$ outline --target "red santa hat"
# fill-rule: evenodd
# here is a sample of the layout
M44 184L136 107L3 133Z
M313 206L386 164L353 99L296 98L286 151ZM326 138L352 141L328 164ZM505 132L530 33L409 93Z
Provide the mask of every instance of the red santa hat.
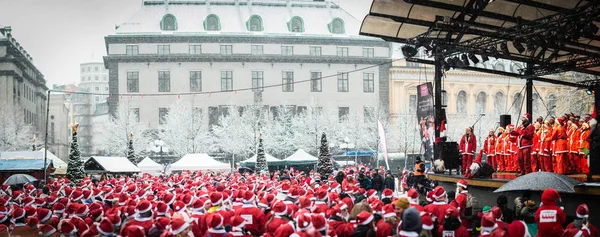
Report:
M457 182L457 186L464 187L462 188L467 188L468 184L468 181L464 179L462 179Z
M207 218L208 226L210 231L214 233L224 233L225 231L223 228L224 219L220 214L216 213L215 214L209 215ZM187 226L180 230L181 231L186 228L187 228ZM176 233L174 232L173 232L174 234Z
M5 222L8 218L8 215L0 214L0 223L1 223Z
M76 215L81 216L79 217L84 217L88 214L89 210L88 206L84 204L83 204L79 205L79 206L76 211Z
M482 216L481 223L481 232L487 232L489 233L498 227L493 213L489 212Z
M305 231L310 228L312 227L311 224L311 217L308 215L298 215L296 218L296 224L297 228L301 231Z
M76 190L72 192L70 197L72 201L77 201L83 198L83 194L81 190Z
M387 188L383 190L382 194L382 198L390 198L390 200L393 196L393 191L390 189Z
M323 231L327 230L327 223L324 216L320 214L312 214L311 217L311 221L314 228L318 231Z
M219 192L213 192L210 196L211 203L213 206L217 206L220 205L223 200L223 194Z
M244 202L250 202L254 201L255 197L254 193L251 191L248 191L244 192L242 197L243 197Z
M23 208L26 213L26 216L29 217L35 216L36 214L37 209L33 206L26 206Z
M37 217L38 217L40 222L42 223L46 221L52 217L52 213L49 209L43 208L38 208L36 214L37 212Z
M269 206L269 205L266 198L261 198L258 204L259 208L260 207L268 208Z
M107 215L106 219L107 218L114 226L120 226L122 221L121 220L121 219L120 215Z
M12 219L15 220L20 219L25 217L26 213L24 210L24 209L18 207L14 209L12 213Z
M522 117L528 121L531 121L531 114L527 113L525 113Z
M369 189L367 192L367 198L377 197L377 191L373 189Z
M421 220L422 224L422 228L426 230L431 230L434 228L433 221L433 220L430 214L426 212L420 212Z
M321 201L325 201L327 198L327 191L322 189L319 189L316 194L316 198Z
M358 225L366 225L372 222L374 218L372 214L366 211L363 211L356 216L356 221Z
M38 235L46 237L54 235L57 231L52 225L46 224L40 225Z
M287 214L287 208L286 204L281 201L278 201L274 203L272 208L274 216L282 216Z
M497 206L493 206L491 212L493 213L496 220L497 221L501 221L503 217L503 213L501 209Z
M397 216L395 210L395 208L393 204L388 204L384 206L384 212L383 217L385 218Z
M25 196L27 197L22 198L22 202L23 206L28 206L34 203L35 201L32 197L28 196Z
M508 226L508 232L509 236L514 237L531 237L528 231L528 229L525 223L521 221L515 220Z
M587 205L586 204L582 204L578 206L576 210L576 214L577 218L585 218L589 216L589 209Z
M432 197L437 200L441 200L442 198L446 196L446 192L444 188L441 186L436 186L433 191L433 193Z
M446 218L459 218L460 216L460 214L456 207L452 206L449 206L446 211Z
M68 235L77 232L77 229L76 229L74 224L72 223L71 223L70 219L64 219L60 221L58 225L58 228L62 234Z
M164 202L168 205L171 205L175 200L175 195L171 193L165 193L162 198L163 202Z
M169 218L163 217L159 217L155 219L154 226L156 226L156 228L163 231L167 228L171 221Z
M140 213L144 213L152 210L152 206L150 202L145 200L139 202L136 207L136 212Z
M245 219L242 217L238 215L236 215L231 218L231 224L232 230L239 231L241 231L245 225Z
M100 221L100 222L96 227L99 233L105 236L110 235L112 235L114 231L114 227L110 220L106 218L105 218Z
M60 214L64 213L65 209L65 205L59 202L58 202L54 204L52 208L54 214Z
M122 236L133 237L144 237L145 235L145 233L143 227L136 225L129 225L124 231L124 235Z
M418 203L418 199L419 195L416 189L414 188L410 188L407 194L408 200L409 198L410 203L414 204Z

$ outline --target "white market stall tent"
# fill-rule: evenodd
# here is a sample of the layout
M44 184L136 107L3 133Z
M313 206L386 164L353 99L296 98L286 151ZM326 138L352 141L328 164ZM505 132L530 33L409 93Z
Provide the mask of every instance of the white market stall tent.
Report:
M266 153L265 152L265 156L267 163L268 166L282 166L286 165L286 162L283 160L278 159ZM257 155L255 155L250 158L246 160L240 162L241 165L246 166L255 166L257 159Z
M285 159L283 160L285 161L290 165L312 165L317 164L318 160L318 158L313 156L306 152L302 149L299 149L293 154Z
M137 164L137 167L144 173L148 173L154 175L158 174L159 173L163 170L163 165L159 164L148 157L145 158Z
M188 170L192 171L199 170L225 171L231 170L230 164L220 162L211 157L207 154L186 154L180 159L176 163L171 164L170 169L172 171L177 171Z
M142 171L125 157L113 157L97 156L93 156L85 161L84 165L84 169L86 173L101 173L124 174L139 173Z

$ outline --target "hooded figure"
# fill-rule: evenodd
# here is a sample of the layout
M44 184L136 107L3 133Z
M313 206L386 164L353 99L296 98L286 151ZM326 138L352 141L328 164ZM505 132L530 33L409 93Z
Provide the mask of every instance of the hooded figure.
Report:
M536 211L535 218L538 225L538 232L537 236L550 237L559 236L564 231L562 225L566 220L566 216L564 212L561 207L559 207L557 203L560 199L560 195L555 189L549 188L544 191L541 197L542 203L541 207Z

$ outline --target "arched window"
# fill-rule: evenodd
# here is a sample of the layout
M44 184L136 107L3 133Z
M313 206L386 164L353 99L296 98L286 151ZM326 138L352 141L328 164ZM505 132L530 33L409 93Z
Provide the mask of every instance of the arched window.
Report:
M344 22L343 20L339 18L336 18L332 20L332 21L328 26L331 33L336 34L341 34L345 33L345 27Z
M494 65L494 69L497 71L504 71L505 69L503 64L499 62Z
M205 30L210 31L217 31L221 30L221 26L219 17L216 15L212 14L208 16L204 22L204 24Z
M497 115L503 114L506 104L505 97L503 93L503 92L500 91L495 94L494 103L494 113Z
M523 101L522 100L522 96L520 92L517 92L514 96L513 104L512 106L513 114L516 114L517 116L521 116L518 114L523 111L521 109Z
M168 14L164 16L161 22L161 30L166 31L172 31L177 30L177 22L175 16L171 14Z
M262 19L261 17L257 15L252 15L254 16L251 16L247 23L247 29L250 31L263 31L263 24Z
M550 94L548 98L548 104L547 104L550 115L551 116L556 116L555 112L556 110L556 104L557 100L556 95L552 94Z
M466 107L467 101L467 97L466 92L461 90L458 94L457 97L457 113L463 115L467 113Z
M288 23L288 27L290 32L304 32L304 23L301 17L295 16Z
M486 109L487 94L484 92L482 91L478 93L476 98L475 111L476 113L481 114L485 113Z

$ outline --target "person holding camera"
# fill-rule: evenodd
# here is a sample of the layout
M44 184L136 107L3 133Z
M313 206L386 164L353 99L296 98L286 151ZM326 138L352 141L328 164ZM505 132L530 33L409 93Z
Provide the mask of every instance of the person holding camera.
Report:
M585 204L580 204L576 210L576 217L573 222L568 225L566 229L575 228L581 230L582 230L584 226L587 226L589 232L589 236L592 237L600 237L600 234L597 227L592 224L588 222L589 214L589 209L587 205Z

